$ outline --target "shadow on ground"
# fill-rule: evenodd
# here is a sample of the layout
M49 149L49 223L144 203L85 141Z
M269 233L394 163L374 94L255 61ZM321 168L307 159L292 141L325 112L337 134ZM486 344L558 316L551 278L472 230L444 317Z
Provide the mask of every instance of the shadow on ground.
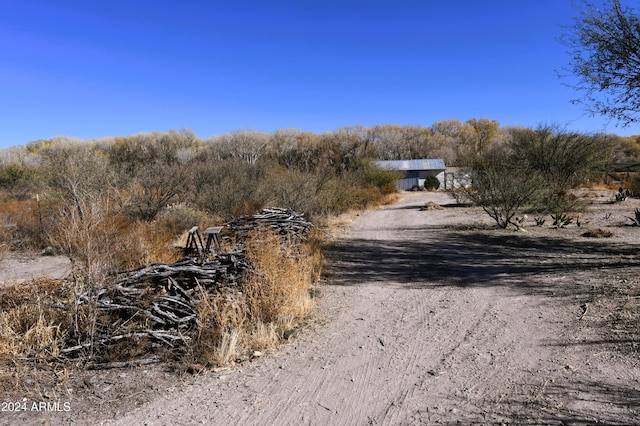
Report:
M612 425L623 425L638 424L635 420L640 410L640 391L629 386L604 384L593 381L574 380L569 383L558 384L540 377L530 383L522 383L517 386L529 393L522 398L503 398L496 404L489 403L479 405L476 411L468 414L466 418L461 418L457 412L454 416L444 412L441 416L420 412L412 414L414 418L428 420L433 423L458 424L476 424L497 425L506 424L529 425L556 425L577 426L599 424ZM458 403L465 405L470 402L474 405L478 404L461 397ZM567 395L571 397L571 405L565 405L559 401L567 401ZM599 411L592 408L599 407Z
M329 283L333 285L358 285L370 282L383 282L396 283L409 288L432 288L440 286L505 286L527 293L558 292L557 283L549 282L549 275L564 276L568 274L585 272L611 274L614 270L640 266L637 246L633 245L593 240L572 241L560 238L534 236L518 233L500 234L493 230L458 230L440 227L404 229L399 233L413 237L388 240L348 239L338 241L326 249L326 255L329 260Z
M423 289L427 290L453 286L461 288L486 287L499 287L511 290L516 294L544 295L561 302L568 296L576 306L576 298L590 301L610 291L612 299L622 302L629 297L637 297L636 293L619 296L613 293L625 290L608 285L620 281L620 276L633 277L640 275L640 257L637 245L605 240L553 237L469 227L426 226L399 230L393 239L341 239L327 249L326 255L329 260L328 285L355 286L372 283L388 283L398 288ZM537 382L532 376L532 383L518 384L523 389L531 389L526 400L506 399L497 405L480 406L469 422L475 424L480 419L486 419L486 424L503 423L524 424L577 425L601 423L615 425L628 424L640 410L640 390L620 384L579 381L573 377L554 382ZM609 331L612 325L611 312L606 323L592 323L603 332L589 340L568 342L564 339L547 343L552 346L587 345L614 351L623 349L637 355L639 341L636 333L613 337ZM434 413L416 412L411 420L422 419L434 420ZM457 417L448 419L446 414L439 420L465 424L465 420ZM566 400L571 395L572 407L565 407L553 402ZM601 412L586 411L580 407L603 407ZM625 324L625 329L638 330L634 324Z

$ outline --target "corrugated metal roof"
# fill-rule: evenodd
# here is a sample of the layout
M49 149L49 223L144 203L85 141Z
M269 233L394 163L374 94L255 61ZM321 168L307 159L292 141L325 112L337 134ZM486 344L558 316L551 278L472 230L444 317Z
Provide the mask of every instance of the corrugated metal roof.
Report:
M443 159L414 159L412 160L386 160L376 161L375 164L380 167L395 170L407 171L412 170L445 170L445 164Z

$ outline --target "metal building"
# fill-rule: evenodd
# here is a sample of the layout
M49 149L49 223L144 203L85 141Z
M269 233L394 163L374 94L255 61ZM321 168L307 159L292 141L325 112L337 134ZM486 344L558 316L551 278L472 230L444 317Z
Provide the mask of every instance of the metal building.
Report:
M436 176L440 182L440 190L445 190L445 171L446 167L443 159L413 159L411 160L383 160L374 162L378 167L393 170L404 171L404 176L396 182L396 187L400 190L424 189L424 185L425 179L429 176Z

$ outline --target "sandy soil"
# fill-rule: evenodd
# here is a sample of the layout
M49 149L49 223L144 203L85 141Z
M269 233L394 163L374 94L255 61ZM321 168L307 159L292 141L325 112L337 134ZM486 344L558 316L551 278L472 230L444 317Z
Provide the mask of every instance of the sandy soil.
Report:
M638 200L608 205L608 194L584 193L595 204L581 215L581 228L571 225L565 229L534 226L533 219L525 221L527 232L492 229L489 218L479 209L451 205L454 201L441 193L407 193L399 203L362 214L328 250L329 266L317 312L304 332L276 352L221 371L186 377L155 367L89 372L70 381L55 398L69 411L0 413L1 424L54 424L173 425L177 424L256 425L581 424L638 424L640 417L640 365L637 314L640 307L640 227L627 226ZM594 227L614 232L613 238L584 238L581 234ZM445 208L421 210L429 200Z
M60 256L50 256L8 253L4 253L0 255L0 286L5 286L12 285L42 277L46 277L54 279L62 279L68 276L71 271L71 263L68 257Z

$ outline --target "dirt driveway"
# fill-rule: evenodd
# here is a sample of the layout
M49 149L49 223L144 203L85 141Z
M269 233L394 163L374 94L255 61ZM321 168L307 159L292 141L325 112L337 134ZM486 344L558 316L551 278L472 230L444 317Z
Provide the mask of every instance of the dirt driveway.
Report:
M446 194L408 193L400 203L362 214L328 252L330 263L316 317L305 332L275 353L244 364L237 368L203 375L187 385L155 387L148 403L136 408L134 395L121 395L108 412L90 413L74 420L73 424L91 423L165 425L370 425L469 424L637 424L640 420L640 369L637 327L630 327L628 322L637 317L640 269L640 227L621 226L630 206L618 207L603 218L600 209L583 219L591 224L604 219L617 236L606 239L581 238L582 229L574 227L560 230L530 226L527 233L489 229L487 217L477 209L458 207L421 211L427 200L442 205L454 203ZM64 414L50 421L72 422Z

